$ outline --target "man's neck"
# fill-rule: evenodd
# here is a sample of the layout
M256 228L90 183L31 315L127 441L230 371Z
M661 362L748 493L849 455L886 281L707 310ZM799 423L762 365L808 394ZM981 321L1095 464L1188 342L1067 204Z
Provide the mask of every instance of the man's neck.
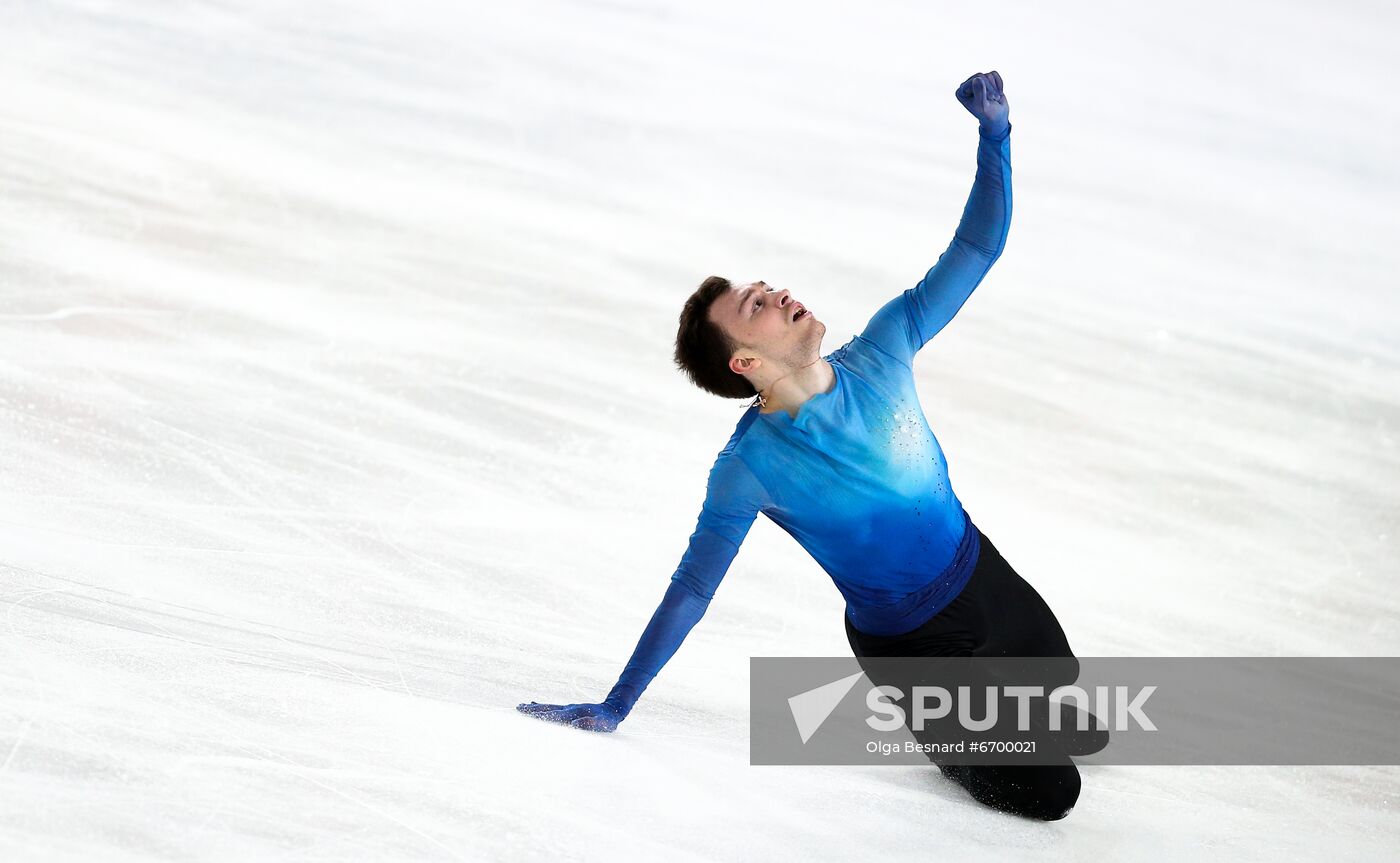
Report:
M764 400L759 412L767 414L784 411L794 418L804 403L817 394L828 392L835 386L835 373L830 363L823 358L818 358L817 362L792 372L769 385L761 395Z

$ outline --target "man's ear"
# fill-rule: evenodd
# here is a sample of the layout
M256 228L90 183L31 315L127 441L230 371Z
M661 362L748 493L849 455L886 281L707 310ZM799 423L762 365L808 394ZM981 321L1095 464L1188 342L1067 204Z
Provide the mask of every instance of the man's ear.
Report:
M754 357L746 356L732 356L729 362L729 367L735 374L744 375L749 373L761 365L761 360Z

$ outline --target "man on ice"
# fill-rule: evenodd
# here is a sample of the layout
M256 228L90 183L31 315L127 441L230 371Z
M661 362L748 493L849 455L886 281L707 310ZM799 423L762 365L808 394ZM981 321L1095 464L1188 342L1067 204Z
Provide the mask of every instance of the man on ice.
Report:
M843 625L855 656L1073 656L1057 618L1036 591L1017 574L969 517L950 485L945 457L922 412L911 367L916 353L951 320L1000 256L1006 242L1012 209L1008 106L999 73L975 74L956 89L958 101L979 120L976 178L952 242L920 282L882 305L859 335L825 357L819 352L826 325L787 292L759 282L736 285L718 276L706 279L683 306L676 343L676 361L696 385L724 397L757 397L714 462L698 524L672 581L617 683L601 703L560 705L531 702L517 709L539 718L597 731L614 731L701 617L759 512L791 534L829 574L847 602ZM939 765L978 800L1003 811L1046 820L1060 819L1074 806L1080 790L1079 772L1068 758L1056 765Z

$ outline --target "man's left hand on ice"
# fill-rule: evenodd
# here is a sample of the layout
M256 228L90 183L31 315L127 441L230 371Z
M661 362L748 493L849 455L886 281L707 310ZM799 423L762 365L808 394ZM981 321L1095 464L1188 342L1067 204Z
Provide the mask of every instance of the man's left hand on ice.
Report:
M517 710L528 715L547 721L570 725L576 728L602 732L613 732L625 717L627 713L609 702L595 703L581 703L564 705L533 702L518 704Z

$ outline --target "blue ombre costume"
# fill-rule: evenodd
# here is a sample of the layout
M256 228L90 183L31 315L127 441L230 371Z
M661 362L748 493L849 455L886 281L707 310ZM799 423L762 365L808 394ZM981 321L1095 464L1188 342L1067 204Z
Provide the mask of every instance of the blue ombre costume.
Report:
M922 412L911 368L916 352L951 320L1000 255L1008 232L1012 207L1009 124L995 136L979 127L976 178L953 240L922 280L877 310L862 333L825 357L835 370L834 388L807 399L793 419L784 411L760 413L756 403L747 410L714 463L695 532L663 598L606 703L624 716L703 614L759 512L794 537L829 574L846 600L848 620L863 633L894 636L918 628L955 599L976 566L980 539L949 482L946 459Z

